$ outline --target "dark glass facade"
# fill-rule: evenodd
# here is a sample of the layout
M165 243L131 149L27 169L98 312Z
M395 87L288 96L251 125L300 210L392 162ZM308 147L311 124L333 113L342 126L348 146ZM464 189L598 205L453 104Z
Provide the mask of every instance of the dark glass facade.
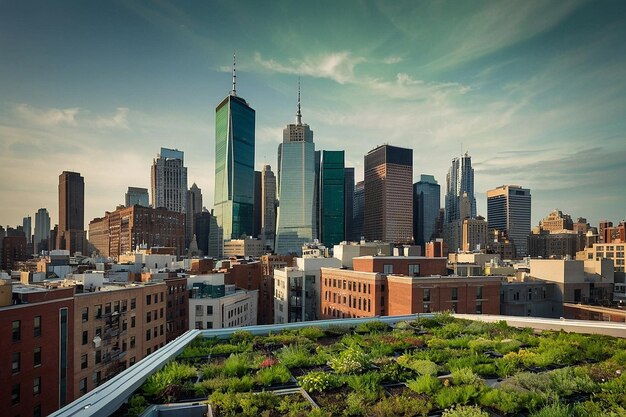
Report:
M345 217L344 184L345 179L344 166L344 151L322 151L320 169L320 236L320 240L325 246L330 248L344 240Z
M413 185L413 192L414 204L413 209L414 233L415 243L422 246L423 251L425 248L425 243L431 241L437 234L437 229L436 224L438 219L440 207L440 186L432 175L421 175L420 181Z

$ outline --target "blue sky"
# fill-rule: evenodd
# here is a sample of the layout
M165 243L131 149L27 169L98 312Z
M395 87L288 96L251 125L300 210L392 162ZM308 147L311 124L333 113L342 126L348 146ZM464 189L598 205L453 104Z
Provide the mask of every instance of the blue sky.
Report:
M203 189L204 205L212 208L214 165L214 109L230 88L232 52L237 52L238 92L256 111L257 168L267 161L275 169L277 146L282 138L282 128L295 118L297 81L301 76L303 119L314 130L317 149L345 149L347 165L355 166L357 179L363 178L363 155L377 145L385 143L414 148L414 176L433 174L445 190L445 178L451 159L467 149L473 160L479 214L486 215L486 190L504 184L518 184L532 189L534 225L554 207L595 224L604 217L614 221L626 218L626 2L620 1L384 1L272 2L210 1L104 1L0 1L0 223L14 225L41 207L48 207L54 224L58 221L57 177L63 169L81 172L86 182L86 223L122 202L127 186L149 187L151 162L162 146L184 150L189 179Z

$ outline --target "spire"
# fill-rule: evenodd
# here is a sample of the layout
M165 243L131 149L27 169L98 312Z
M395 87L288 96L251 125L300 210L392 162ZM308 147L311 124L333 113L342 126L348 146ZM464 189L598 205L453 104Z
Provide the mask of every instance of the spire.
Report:
M233 59L232 78L232 88L231 95L236 96L236 56L234 52L233 54Z
M301 99L300 82L300 78L299 76L298 83L298 99L297 106L296 123L297 125L301 125L302 124L301 103Z

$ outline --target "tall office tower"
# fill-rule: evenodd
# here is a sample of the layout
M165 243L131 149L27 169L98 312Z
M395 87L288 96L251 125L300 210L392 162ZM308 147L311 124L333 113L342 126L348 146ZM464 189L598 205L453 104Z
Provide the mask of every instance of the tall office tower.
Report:
M410 243L413 239L413 206L412 189L413 167L413 150L389 145L382 145L365 154L365 200L363 234L367 240L379 240L392 243Z
M29 244L32 243L32 219L30 215L23 218L23 230L25 234L26 238L26 242Z
M455 220L463 220L460 215L460 200L464 192L467 193L471 204L471 213L469 217L476 218L476 200L474 194L474 171L471 165L471 158L467 152L462 156L452 160L452 165L447 175L446 179L447 184L445 200L445 222L450 223Z
M49 244L50 234L50 217L48 211L44 208L40 208L35 215L35 225L34 232L33 253L41 253L41 251L46 251L50 250Z
M279 144L278 153L278 193L279 201L275 249L276 254L302 253L302 245L313 240L316 236L315 186L315 146L313 142L313 132L308 125L302 123L300 92L299 88L298 93L298 104L295 124L289 124L283 131L283 143Z
M85 186L84 179L79 173L64 171L59 177L59 185L58 189L59 199L59 219L56 249L69 250L71 255L77 252L83 253L85 248L84 208L84 192Z
M261 217L262 225L261 223L262 235L266 246L270 247L273 251L276 228L276 208L277 203L276 194L276 178L269 165L264 165L261 173L262 177L261 181L262 187L261 205L262 209Z
M185 247L188 248L196 231L195 230L195 215L202 212L202 208L203 206L201 189L194 183L186 193L186 199L185 240Z
M365 194L364 181L359 181L361 182L356 183L354 190L353 209L353 232L352 241L360 242L363 236L364 209L365 205Z
M129 187L125 195L125 207L129 207L134 205L138 205L146 207L150 206L149 205L149 198L148 189L146 188L133 187Z
M233 56L233 74L232 89L228 96L223 99L216 109L215 138L215 192L214 205L218 228L218 242L219 256L223 254L223 241L238 238L244 235L249 236L253 235L254 177L255 151L255 112L242 97L237 97L235 63Z
M151 173L152 208L158 208L163 207L171 211L182 213L186 212L187 173L187 169L184 165L184 152L173 149L161 148L160 153L153 162Z
M262 175L261 171L254 171L254 211L253 232L252 236L255 238L259 238L261 236L262 222Z
M344 151L329 151L323 150L321 154L319 193L319 239L326 247L331 248L345 239L345 192Z
M523 257L527 255L527 240L531 230L531 195L530 190L517 185L504 185L487 191L487 204L488 226L490 231L494 230L505 231L509 238L514 243L517 253L517 257Z
M354 169L353 167L348 167L344 169L344 223L345 221L344 230L344 239L349 240L353 239L353 215L354 193L355 182Z
M422 174L419 181L413 185L413 193L414 203L413 212L413 222L415 243L425 249L425 243L429 242L437 236L437 223L440 206L440 187L433 175L426 175Z

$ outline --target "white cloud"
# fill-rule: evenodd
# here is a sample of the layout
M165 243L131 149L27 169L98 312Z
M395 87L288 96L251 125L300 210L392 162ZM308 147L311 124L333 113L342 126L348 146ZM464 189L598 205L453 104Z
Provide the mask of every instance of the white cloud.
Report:
M354 72L355 67L360 63L365 61L365 58L353 56L350 52L338 52L305 57L300 61L291 58L287 64L283 64L271 59L267 60L263 59L260 53L255 53L255 61L267 70L287 74L294 74L310 76L318 78L327 78L335 81L340 84L344 84L354 82L356 78Z
M386 64L390 65L399 63L403 61L403 60L401 57L397 56L391 56L387 57L382 61Z
M129 129L128 118L129 109L125 107L118 107L114 115L109 117L98 116L95 121L95 126L99 128L114 128Z
M17 112L22 118L31 123L42 126L55 126L64 124L69 125L76 125L76 117L80 111L80 108L70 108L60 109L56 108L44 109L35 108L26 104L19 104L16 109Z

